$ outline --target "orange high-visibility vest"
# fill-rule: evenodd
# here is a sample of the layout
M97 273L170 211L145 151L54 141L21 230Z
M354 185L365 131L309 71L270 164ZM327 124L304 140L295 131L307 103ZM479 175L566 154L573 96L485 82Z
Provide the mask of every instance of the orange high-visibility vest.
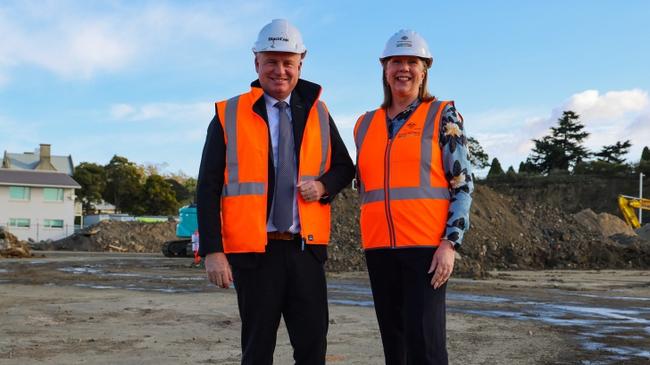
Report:
M258 99L263 96L263 89L253 86L250 92L216 103L216 110L224 132L226 147L226 164L221 204L222 240L225 253L264 252L267 241L267 213L269 134L267 122L253 111L253 106ZM300 148L298 181L315 180L330 168L330 143L329 114L324 103L317 99L309 111ZM297 193L302 241L308 244L328 244L330 229L330 205L317 202L307 202Z
M439 131L442 112L446 105L454 102L434 101L421 103L393 138L389 139L385 110L381 108L364 114L357 121L354 132L357 149L357 172L361 202L361 211L360 222L363 249L438 246L445 231L450 198L448 181L445 176L439 144Z

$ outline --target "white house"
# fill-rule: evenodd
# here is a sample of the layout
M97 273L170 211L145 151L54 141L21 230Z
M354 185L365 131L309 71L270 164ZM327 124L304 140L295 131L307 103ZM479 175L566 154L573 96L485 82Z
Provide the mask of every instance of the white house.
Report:
M4 153L3 165L0 169L0 225L22 240L32 239L36 241L63 238L74 233L74 224L75 216L80 214L75 204L75 189L82 187L71 177L72 171L72 161L69 156L55 160L58 164L53 164L50 154L50 145L41 145L38 161L34 162L35 153L15 154ZM57 171L56 165L60 166L63 171Z

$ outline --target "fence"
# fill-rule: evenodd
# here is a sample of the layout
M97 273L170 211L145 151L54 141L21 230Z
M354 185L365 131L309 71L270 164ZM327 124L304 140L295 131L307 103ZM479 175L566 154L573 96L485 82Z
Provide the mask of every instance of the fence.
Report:
M82 227L79 225L72 225L68 224L60 227L56 227L46 226L39 222L31 224L27 227L12 226L7 222L2 222L0 225L4 230L14 235L20 240L26 241L31 240L36 242L50 240L58 240L69 236L79 231Z

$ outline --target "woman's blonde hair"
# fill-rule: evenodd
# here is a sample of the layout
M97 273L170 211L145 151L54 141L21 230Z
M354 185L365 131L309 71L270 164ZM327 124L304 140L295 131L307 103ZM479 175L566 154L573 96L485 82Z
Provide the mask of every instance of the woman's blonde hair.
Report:
M427 84L428 78L428 60L418 58L422 63L425 68L424 71L424 77L418 93L418 97L422 102L432 101L436 99L428 90ZM388 108L392 103L392 94L388 83L385 75L386 65L390 57L388 57L381 60L382 68L382 78L384 97L383 101L381 105L382 108Z

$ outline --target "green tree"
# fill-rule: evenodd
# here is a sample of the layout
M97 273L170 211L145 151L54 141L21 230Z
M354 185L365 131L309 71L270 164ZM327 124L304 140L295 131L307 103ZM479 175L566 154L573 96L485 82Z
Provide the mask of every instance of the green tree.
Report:
M627 154L631 146L630 139L623 142L617 141L616 144L603 146L600 152L594 154L598 161L614 164L623 164L624 160L623 155Z
M167 178L163 180L169 184L174 192L175 198L180 204L185 204L189 203L193 200L193 196L189 190L185 185L178 181L172 178Z
M495 177L502 176L505 174L497 158L495 157L492 161L491 166L489 172L488 170L487 178L491 178Z
M171 184L166 181L162 176L153 174L147 177L140 196L142 202L142 206L145 214L158 215L176 215L179 207L179 203L176 199L175 193Z
M526 158L528 159L524 163L524 161L520 162L520 164L518 170L518 174L523 175L533 175L541 173L541 172L530 160L530 158Z
M517 175L517 174L514 169L513 166L510 166L506 172L506 176L511 177L516 177Z
M586 161L578 163L575 167L573 172L577 175L587 175L610 176L628 176L632 171L632 166L627 164L621 163L622 164L606 162L599 160L592 161Z
M94 211L93 205L102 202L102 195L106 186L106 173L104 167L95 163L83 162L74 168L73 179L79 183L81 187L76 193L77 199L81 201L83 210L86 215Z
M564 111L562 117L558 119L558 125L555 127L551 127L551 134L539 139L533 139L535 145L530 156L527 160L534 164L537 170L543 173L548 174L554 172L568 172L578 163L586 159L590 156L590 152L582 145L584 139L588 137L590 133L583 131L584 126L579 120L579 115L572 111Z
M197 179L192 177L189 177L189 178L185 180L184 185L188 190L190 194L191 198L191 202L195 202L196 198L197 183Z
M641 161L650 161L650 148L649 150L648 146L645 146L642 152L641 159Z
M646 175L650 176L650 149L646 146L645 146L642 152L641 157L636 173L642 173Z
M135 214L140 214L144 210L141 204L140 193L142 188L144 177L142 169L132 162L128 161L127 158L115 155L105 167L107 183L103 196L105 200L116 206L117 211Z
M488 160L489 160L488 154L484 151L478 140L470 136L467 140L468 144L469 156L469 160L471 164L478 169L482 169L489 166Z

